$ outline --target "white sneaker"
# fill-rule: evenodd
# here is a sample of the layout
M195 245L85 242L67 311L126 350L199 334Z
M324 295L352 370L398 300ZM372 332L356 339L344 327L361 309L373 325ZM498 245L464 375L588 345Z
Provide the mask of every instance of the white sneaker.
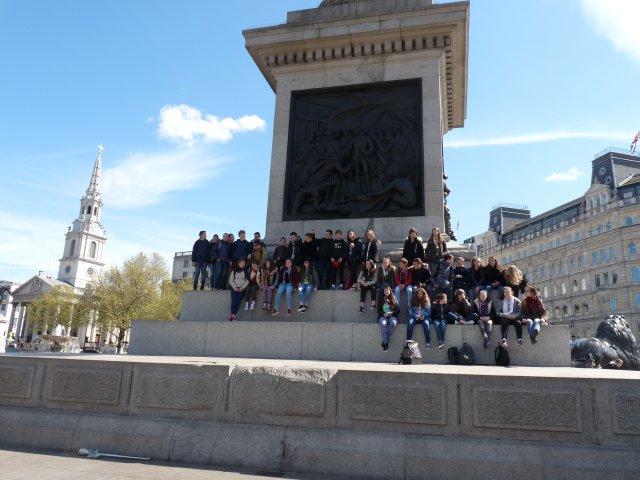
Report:
M248 301L245 305L245 311L249 310L249 304Z
M255 310L255 302L252 302L249 308L251 310Z

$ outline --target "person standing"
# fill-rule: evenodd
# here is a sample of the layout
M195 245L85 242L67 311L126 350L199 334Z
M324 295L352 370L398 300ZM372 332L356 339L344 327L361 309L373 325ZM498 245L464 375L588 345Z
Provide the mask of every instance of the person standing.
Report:
M347 289L353 287L358 288L357 279L362 266L363 247L363 243L357 235L355 231L349 230L347 234L347 240L348 250L347 261L349 269L349 279L345 288Z
M214 234L210 243L209 264L210 273L210 278L209 285L211 290L216 290L215 286L216 270L220 262L220 239L218 235Z
M318 273L320 284L320 289L328 289L330 284L331 260L331 253L333 246L333 231L330 229L326 229L324 238L323 238L318 241Z
M408 233L408 237L405 241L403 251L403 258L407 259L410 265L412 265L415 258L419 258L422 262L424 259L424 248L420 239L418 237L416 228L411 228Z
M285 237L281 237L278 245L274 250L273 256L273 260L275 265L278 269L284 266L288 254L288 250Z
M210 252L210 245L207 239L206 231L199 231L199 237L195 242L192 249L192 256L191 254L192 266L195 267L193 278L193 290L197 290L198 280L201 277L200 290L204 290L207 276L207 266L209 262Z
M336 230L331 253L331 284L332 289L342 289L344 282L344 270L348 252L348 245L342 237L342 230ZM335 283L337 277L337 283Z
M297 267L303 266L302 265L304 257L302 255L302 241L298 236L296 232L290 232L290 241L288 245L287 252L287 258L291 259L293 264Z
M251 260L252 248L251 243L246 240L246 233L243 229L238 232L239 239L234 242L231 255L231 261L235 266L240 258L244 258L245 262Z
M428 241L425 253L426 259L429 264L431 272L434 272L438 264L443 258L447 250L446 242L441 237L440 229L436 227L433 227L431 236Z

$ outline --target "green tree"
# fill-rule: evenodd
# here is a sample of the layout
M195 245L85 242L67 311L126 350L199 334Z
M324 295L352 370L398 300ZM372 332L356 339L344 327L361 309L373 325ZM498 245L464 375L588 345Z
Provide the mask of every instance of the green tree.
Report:
M180 308L181 294L180 288L185 289L181 282L182 287L171 284L168 270L162 257L154 252L150 257L143 253L139 254L125 261L122 268L112 267L104 273L96 284L87 287L80 300L79 310L86 320L93 318L101 332L116 336L119 353L133 320L162 320L175 319Z
M31 332L43 332L52 331L57 325L61 325L65 328L68 335L84 323L76 314L74 305L78 302L72 286L56 286L47 292L40 298L32 302L29 308L29 314L28 316Z

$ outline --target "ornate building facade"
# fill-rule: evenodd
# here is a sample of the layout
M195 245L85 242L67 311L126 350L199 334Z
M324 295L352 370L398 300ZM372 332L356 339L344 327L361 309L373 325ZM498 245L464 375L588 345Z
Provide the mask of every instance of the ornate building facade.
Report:
M106 233L100 221L102 206L100 187L103 147L99 146L89 185L80 201L81 205L79 214L67 231L57 279L48 277L41 272L31 278L12 292L11 311L8 323L8 332L13 332L15 338L29 343L31 336L28 319L29 304L52 289L58 287L72 288L76 294L81 294L87 285L99 276L105 265L103 257L106 240ZM73 333L82 340L87 336L91 341L96 334L95 325L88 325Z
M572 338L594 336L597 325L607 314L624 314L637 336L640 322L640 257L638 253L640 245L640 156L613 149L609 149L596 156L592 163L591 185L583 196L532 218L527 208L499 205L492 210L489 230L469 240L478 255L486 261L489 256L494 256L502 266L514 264L524 272L531 283L538 285L550 315L551 323L570 325Z

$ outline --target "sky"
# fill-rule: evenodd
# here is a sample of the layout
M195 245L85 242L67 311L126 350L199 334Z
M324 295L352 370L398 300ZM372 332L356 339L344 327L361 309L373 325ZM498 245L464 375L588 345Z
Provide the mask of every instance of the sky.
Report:
M163 254L170 269L174 252L190 250L200 229L212 233L265 230L275 96L245 49L242 30L284 23L287 11L316 7L321 0L165 1L0 0L0 280L23 282L41 270L56 277L67 228L78 215L81 197L87 189L99 143L104 146L102 189L104 206L101 221L108 234L105 255L108 264L116 265L141 252ZM610 147L627 149L640 127L637 94L640 83L640 3L633 0L471 0L466 126L446 133L444 156L450 194L448 202L457 239L462 240L487 230L490 208L502 202L527 205L534 216L582 195L588 189L593 155Z

